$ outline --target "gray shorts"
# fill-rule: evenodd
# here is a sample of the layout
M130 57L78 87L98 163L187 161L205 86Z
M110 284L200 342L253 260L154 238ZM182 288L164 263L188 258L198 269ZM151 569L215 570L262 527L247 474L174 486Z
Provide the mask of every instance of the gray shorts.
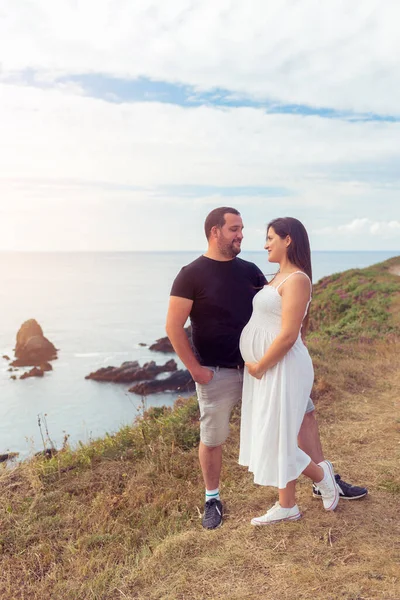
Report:
M205 367L213 371L214 375L208 384L200 384L196 383L196 388L200 411L200 438L204 445L211 447L222 445L226 440L229 434L229 423L231 414L234 407L241 399L242 395L243 377L243 370L217 367ZM316 409L310 397L306 409L306 413L311 412Z

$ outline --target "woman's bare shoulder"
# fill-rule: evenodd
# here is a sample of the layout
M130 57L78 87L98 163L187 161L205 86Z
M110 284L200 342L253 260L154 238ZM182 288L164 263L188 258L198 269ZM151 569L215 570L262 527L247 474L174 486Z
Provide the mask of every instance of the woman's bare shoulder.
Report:
M311 286L311 282L309 278L306 273L297 271L290 276L284 283L281 287L282 287L282 293L284 293L284 290L291 291L306 291L310 293Z

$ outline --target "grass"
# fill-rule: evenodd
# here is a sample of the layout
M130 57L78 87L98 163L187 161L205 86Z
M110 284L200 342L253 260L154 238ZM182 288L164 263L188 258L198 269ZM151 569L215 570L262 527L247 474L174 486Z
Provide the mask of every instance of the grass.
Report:
M393 267L399 259L395 258L365 269L355 269L323 278L314 287L314 298L312 306L310 329L314 336L321 336L346 340L356 340L369 343L380 336L390 334L398 336L400 332L400 322L398 316L400 312L400 278L390 272Z
M152 408L132 427L124 427L115 435L62 452L48 460L40 456L23 463L13 470L0 469L0 598L6 600L81 600L130 599L153 600L216 600L291 599L400 600L400 531L398 513L400 502L400 360L398 330L399 295L396 278L388 272L395 262L391 260L378 267L337 276L329 285L315 291L313 305L322 306L332 290L352 288L362 298L364 314L363 342L341 320L347 315L333 307L329 319L326 311L310 338L309 344L316 372L314 394L325 452L345 479L369 485L370 495L363 501L340 503L336 513L325 513L320 502L311 498L309 482L299 479L298 500L304 516L301 521L258 530L249 526L249 519L275 501L276 490L253 485L251 476L237 464L239 433L239 410L233 415L231 436L224 450L222 486L226 517L223 527L213 532L202 531L199 517L204 493L197 457L198 431L198 409L196 399L178 400L174 409ZM391 288L382 334L376 336L375 295L366 298L359 278L370 279L378 295ZM326 333L337 324L338 335Z

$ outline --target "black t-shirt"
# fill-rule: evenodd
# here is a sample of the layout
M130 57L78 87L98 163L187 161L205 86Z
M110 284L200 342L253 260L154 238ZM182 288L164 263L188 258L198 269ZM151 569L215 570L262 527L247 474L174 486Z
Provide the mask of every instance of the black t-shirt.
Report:
M244 364L239 349L239 339L242 330L250 318L252 311L252 300L256 293L267 283L263 274L255 264L238 258L226 261L214 260L204 256L200 257L181 269L174 282L171 291L171 295L194 300L190 316L192 331L193 349L201 365L212 366L231 367Z

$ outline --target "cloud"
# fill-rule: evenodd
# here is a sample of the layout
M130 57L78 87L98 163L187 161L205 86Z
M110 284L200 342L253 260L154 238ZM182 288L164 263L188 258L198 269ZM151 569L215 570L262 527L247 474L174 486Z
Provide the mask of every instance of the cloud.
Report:
M188 0L171 0L167 3L145 0L130 2L126 0L88 0L83 4L65 0L50 4L47 0L22 1L2 0L3 17L0 26L0 50L3 71L8 73L32 69L54 76L93 73L133 79L140 77L177 84L189 85L200 91L224 88L232 93L251 98L266 98L277 103L333 108L339 110L399 115L400 97L400 74L397 57L400 53L400 39L396 28L400 18L400 5L395 2L380 3L376 0L353 3L343 0L329 0L323 3L313 0L278 0L272 4L261 0L245 3L234 0L204 0L200 3Z
M330 235L315 235L320 245L336 246L338 238L350 246L355 236L372 232L375 246L384 245L385 229L395 236L396 226L386 224L397 221L400 183L400 122L391 116L400 116L400 74L397 63L400 47L397 31L398 4L369 1L357 5L342 1L319 3L313 0L242 3L232 0L195 2L176 0L167 3L120 0L78 3L64 0L54 4L41 0L3 1L0 25L0 207L3 217L0 247L30 247L40 242L49 247L126 248L197 248L204 240L194 234L208 209L219 204L237 205L245 218L247 247L259 248L258 232L271 218L287 214L302 219L310 231L332 230ZM161 103L141 91L135 103L130 95L142 81L152 82L155 97L166 94ZM182 93L192 94L196 104L183 106ZM239 106L216 106L222 100L238 102ZM370 113L370 121L356 119L359 112ZM34 230L52 232L39 240ZM354 112L339 119L340 111Z
M375 222L370 225L370 232L374 234L379 234L384 236L387 238L398 238L400 242L400 221L393 221L386 222Z
M400 158L399 123L334 121L314 116L269 114L258 108L220 108L209 106L188 108L160 103L115 104L77 94L69 89L42 89L0 84L0 208L6 210L1 247L16 248L39 243L34 233L33 222L55 232L39 242L51 248L159 248L164 238L167 249L199 248L203 237L193 238L193 232L210 208L227 204L237 206L244 213L248 248L259 247L260 241L255 232L272 218L284 213L304 220L309 228L320 229L327 221L351 223L355 215L364 214L367 219L393 221L398 205L400 175L397 167ZM118 216L112 229L109 214L118 215L122 227L126 216L132 223L141 223L141 232L120 237L117 232ZM86 235L78 236L73 224L80 213L85 224ZM154 215L163 215L165 230L159 230L150 224ZM186 224L188 233L182 232L182 223ZM148 227L143 219L146 214L149 220ZM11 241L9 231L16 231Z
M393 220L389 221L374 221L368 218L357 218L348 223L336 226L331 226L313 230L312 233L316 236L326 236L335 237L340 236L344 237L363 236L367 234L378 235L387 240L396 240L400 245L400 221Z
M397 166L400 155L400 123L363 122L355 123L294 115L270 114L255 108L221 109L210 107L187 108L156 103L114 104L73 94L65 90L45 90L0 84L0 125L1 129L0 152L2 171L10 177L65 178L94 181L100 180L142 186L176 185L260 186L293 188L293 181L301 179L306 188L307 181L329 178L340 179L340 171L345 169L345 180L350 179L354 168L354 181L368 180L391 160L393 181L400 181ZM365 163L369 166L364 174L360 167Z
M280 187L262 186L221 186L199 185L178 185L174 186L166 186L160 190L167 195L175 194L184 197L193 198L198 197L200 198L214 196L230 198L240 198L247 197L256 198L281 197L290 196L294 193L288 189Z
M355 219L351 222L347 224L338 226L338 230L339 232L350 233L352 233L364 230L367 225L368 225L370 219L364 218L361 219Z

